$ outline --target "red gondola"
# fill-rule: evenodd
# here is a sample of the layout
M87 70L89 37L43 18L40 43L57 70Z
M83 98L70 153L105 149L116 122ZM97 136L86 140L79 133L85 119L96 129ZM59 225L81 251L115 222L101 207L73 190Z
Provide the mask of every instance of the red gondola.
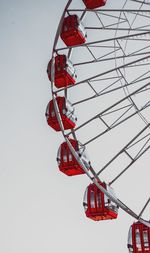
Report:
M69 15L68 17L64 18L64 19L60 36L61 36L61 38L67 46L72 46L79 45L85 43L86 39L86 32L83 25L82 24L77 15Z
M66 142L65 142L60 145L57 156L57 160L59 168L60 171L69 176L79 175L81 174L85 174L85 173L81 166L72 154ZM73 147L80 157L86 168L89 169L90 167L90 162L87 155L85 151L85 146L82 145L77 141L73 139L69 139L70 142Z
M54 82L56 87L59 88L66 87L72 85L74 85L76 81L76 75L75 70L73 66L73 65L69 59L67 59L66 55L57 55L55 58L55 75ZM52 60L50 60L50 61L47 68L47 72L49 80L51 81L51 66Z
M95 184L90 184L87 188L85 192L83 206L84 204L85 212L86 216L91 219L95 221L103 220L116 219L118 214L118 206L107 197ZM115 196L113 189L105 183L104 182L99 184L104 188L114 196Z
M72 129L75 127L77 119L74 114L74 109L70 102L64 97L57 97L56 99L60 114L62 123L64 127L65 131L67 129ZM53 128L53 129L57 131L61 131L57 117L55 111L53 100L51 100L48 105L46 111L46 116L48 125Z
M93 9L104 6L105 5L107 0L83 0L83 1L86 6L86 8L91 9Z
M131 225L128 236L128 246L127 244L130 253L150 253L150 227L148 227L145 225L139 222L136 222Z

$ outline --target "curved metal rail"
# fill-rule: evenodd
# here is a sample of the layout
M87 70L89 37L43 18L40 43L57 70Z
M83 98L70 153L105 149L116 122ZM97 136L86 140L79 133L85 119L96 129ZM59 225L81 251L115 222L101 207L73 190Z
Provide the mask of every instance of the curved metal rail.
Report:
M98 181L101 181L99 177L99 174L117 157L123 152L124 152L129 155L127 152L127 147L131 146L129 145L134 145L134 141L137 139L135 138L140 136L140 133L129 143L114 157L103 167L99 173L96 173L92 168L90 172L89 172L83 163L81 159L71 144L68 137L70 135L66 135L61 120L59 109L57 104L56 97L57 92L53 90L54 86L54 74L55 55L58 50L56 50L56 48L58 41L62 25L63 20L65 16L68 11L69 7L73 0L69 0L64 10L58 26L54 42L52 54L51 75L51 89L55 112L61 129L62 134L69 147L71 151L71 152L78 162L82 167L86 174L93 183L108 197L115 203L123 210L134 218L138 220L142 223L149 227L150 227L150 225L149 221L144 220L141 216L150 201L150 198L147 202L143 208L139 215L138 215L128 207L121 201L110 193L99 184ZM85 13L90 11L93 12L98 12L99 10L78 9L78 10L74 9L70 9L69 12L76 11L82 11L82 19L85 14ZM136 10L124 10L116 9L113 11L119 12L123 12L128 11L132 12ZM129 38L133 36L137 36L138 33L134 35L130 35L122 36L122 40L124 38ZM131 158L131 163L129 166L133 164L137 159L138 158L134 159ZM144 132L150 125L150 122L149 124L140 132ZM149 148L150 146L148 146L148 148L141 153L139 157L145 153ZM146 34L150 32L148 31L140 31L140 35L141 33ZM131 94L125 98L122 100L129 99L130 99L131 95ZM146 108L150 105L145 105L142 110ZM103 8L103 12L109 11L110 10L104 9ZM67 89L63 88L65 89L61 89L61 91L64 90L64 94L65 93ZM108 110L114 108L114 104L111 108L108 108ZM117 69L121 69L121 65L120 67L116 67ZM140 109L138 112L136 109L136 113L140 113ZM146 87L150 84L148 83L147 83ZM87 46L90 43L86 43ZM69 53L71 53L71 47ZM93 43L99 43L97 42L99 41L95 42ZM118 39L117 37L114 39ZM143 89L142 87L141 90Z

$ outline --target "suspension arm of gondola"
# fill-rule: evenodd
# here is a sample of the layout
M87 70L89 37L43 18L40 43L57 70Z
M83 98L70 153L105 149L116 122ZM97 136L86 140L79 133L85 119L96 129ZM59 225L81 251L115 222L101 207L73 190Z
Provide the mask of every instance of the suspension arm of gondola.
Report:
M100 175L113 161L124 152L124 149L125 151L128 147L129 146L144 132L150 125L150 123L144 127L138 134L131 139L131 141L126 144L113 158L107 163L106 164L97 174Z

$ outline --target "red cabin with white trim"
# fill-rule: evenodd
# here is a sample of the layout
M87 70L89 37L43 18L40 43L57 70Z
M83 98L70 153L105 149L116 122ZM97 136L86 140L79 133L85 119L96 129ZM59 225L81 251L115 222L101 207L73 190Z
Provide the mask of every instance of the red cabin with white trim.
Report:
M85 192L83 206L84 204L85 212L86 216L91 219L95 221L103 220L116 219L118 214L118 206L107 197L95 184L90 184L87 188ZM102 183L98 183L115 197L115 195L113 189L105 183L104 182Z
M79 175L81 174L85 174L85 172L82 168L82 167L73 155L70 150L66 141L60 145L57 155L57 160L59 168L60 171L69 176ZM87 169L91 168L90 167L90 162L87 155L85 151L85 146L81 145L78 140L70 139L69 140L72 146L77 153Z
M107 0L82 0L84 3L86 7L86 8L91 9L93 9L101 7L105 5Z
M128 236L128 246L127 244L130 253L150 253L150 227L148 227L145 225L139 222L136 222L131 225Z
M58 106L61 118L61 121L65 130L69 129L73 129L76 125L77 118L76 117L74 114L74 109L70 102L64 97L58 97L56 98L57 106ZM53 128L53 129L57 131L61 131L61 129L58 121L57 118L54 106L53 100L51 100L48 105L46 111L46 116L48 125Z
M74 85L76 81L76 75L75 70L72 63L71 62L66 56L67 55L57 55L55 58L55 65L54 82L56 87L59 88L67 87L71 85ZM51 68L52 60L50 60L50 61L47 68L47 72L49 80L51 81Z
M62 29L60 35L61 38L67 46L72 46L79 45L85 43L86 39L86 32L83 25L82 24L80 20L77 15L70 15L65 18L64 19L62 26Z

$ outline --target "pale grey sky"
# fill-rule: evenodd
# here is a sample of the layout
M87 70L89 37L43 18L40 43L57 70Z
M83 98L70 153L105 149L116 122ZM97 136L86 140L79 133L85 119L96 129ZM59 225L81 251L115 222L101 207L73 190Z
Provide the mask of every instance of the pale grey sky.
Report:
M1 90L0 97L1 133L0 134L1 145L0 188L0 239L1 237L0 250L3 253L42 253L55 253L62 252L69 253L84 252L89 253L97 251L108 253L110 252L123 253L129 252L126 248L128 229L133 220L120 210L118 219L114 221L94 222L85 217L82 202L85 188L90 182L86 176L82 176L69 178L59 172L57 168L56 159L57 150L63 139L61 135L48 128L44 114L47 103L51 99L50 84L47 77L46 70L47 64L50 58L55 34L61 14L66 3L65 0L57 1L47 0L28 1L22 0L20 1L0 0L0 28L1 32L0 49L0 64L1 68L0 83ZM138 184L145 182L147 176L145 172L138 175L135 191L133 182L136 178L129 176L125 177L116 185L116 189L122 198L132 203L134 198L130 198L130 194L137 191L134 209L139 200L143 205L147 199L143 195L148 188L148 184L141 190L139 190ZM102 141L105 152L110 142L109 137ZM93 146L89 148L89 155L92 161L92 156L97 148ZM149 158L146 154L144 162L139 163L140 167L149 163ZM112 138L111 143L116 142Z

